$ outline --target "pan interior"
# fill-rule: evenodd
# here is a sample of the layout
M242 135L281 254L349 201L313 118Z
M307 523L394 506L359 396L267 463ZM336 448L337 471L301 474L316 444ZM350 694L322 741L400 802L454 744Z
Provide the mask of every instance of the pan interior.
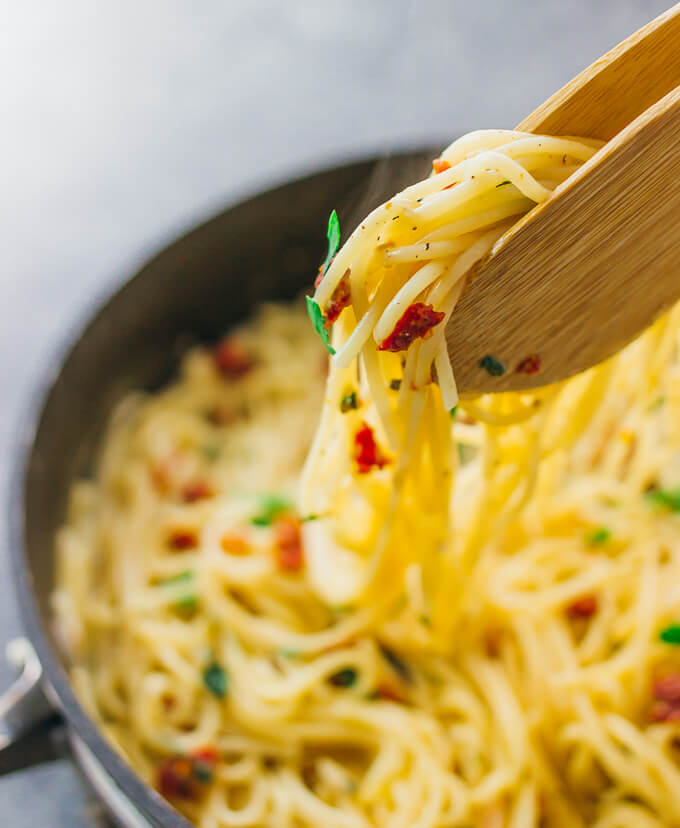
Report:
M172 376L182 352L195 341L213 338L245 318L261 300L291 299L312 282L325 248L324 230L330 209L337 208L346 232L367 207L380 203L404 183L421 175L431 153L408 153L385 160L360 162L294 181L235 206L181 238L155 257L99 311L73 346L46 397L26 468L24 496L24 546L40 619L51 643L49 599L53 584L53 537L64 518L67 493L73 480L87 474L92 465L103 426L115 403L132 389L154 389Z

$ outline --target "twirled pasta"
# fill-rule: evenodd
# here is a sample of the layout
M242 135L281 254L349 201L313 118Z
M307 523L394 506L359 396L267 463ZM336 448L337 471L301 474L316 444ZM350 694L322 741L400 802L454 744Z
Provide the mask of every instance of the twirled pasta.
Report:
M112 418L95 478L75 485L68 519L57 540L59 570L54 605L58 632L72 661L72 678L80 698L114 744L148 782L158 785L197 825L350 828L529 828L540 827L652 828L680 824L680 650L680 522L680 308L676 308L614 358L564 383L530 394L505 394L458 401L442 334L466 271L518 217L544 198L597 149L595 142L490 131L465 136L441 155L437 174L407 189L370 215L337 253L313 296L322 314L341 298L330 344L335 351L325 392L319 347L299 308L268 307L212 353L202 348L186 356L179 379L163 392L124 400ZM415 303L430 307L438 321L401 351L379 350Z

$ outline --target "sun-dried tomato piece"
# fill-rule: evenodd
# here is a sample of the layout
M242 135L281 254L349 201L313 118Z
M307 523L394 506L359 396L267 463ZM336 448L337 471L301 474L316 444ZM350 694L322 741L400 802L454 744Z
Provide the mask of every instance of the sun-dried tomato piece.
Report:
M171 530L168 540L168 545L175 550L183 550L195 548L198 544L198 536L195 530L191 529L186 529L179 528Z
M438 174L447 170L451 168L451 164L447 161L441 158L433 159L432 165L434 174Z
M357 463L359 473L364 474L369 472L375 468L382 468L389 462L388 458L384 456L376 442L373 430L367 423L363 422L360 428L356 433L354 439L354 458Z
M212 425L219 427L228 425L234 422L237 417L236 413L233 409L223 405L217 405L205 412L205 419Z
M653 684L652 691L655 700L649 710L649 717L651 721L660 723L680 721L680 672L656 680Z
M676 673L656 680L653 686L653 690L654 696L657 700L664 701L680 705L680 673Z
M212 497L214 493L211 487L207 482L199 480L188 483L183 486L181 493L182 500L186 503L193 503L200 500Z
M517 373L524 373L530 375L537 373L541 370L541 361L540 356L536 354L532 354L521 361L515 369Z
M157 770L157 788L164 797L171 799L196 799L199 793L199 789L193 771L193 761L188 757L176 756L163 761Z
M328 263L326 268L323 263L320 265L314 283L314 288L317 288L321 282L325 274L331 266L336 256L333 256Z
M403 703L405 700L403 694L393 685L387 682L382 682L377 686L376 696L383 700L398 702Z
M233 336L226 336L215 347L213 351L213 358L216 366L221 375L230 379L237 379L248 373L253 367L253 358L238 339Z
M426 338L433 328L442 321L445 316L444 312L435 311L432 305L420 302L416 302L407 308L396 324L394 329L380 344L378 349L382 351L399 352L407 349L416 338Z
M331 295L325 309L325 321L324 323L327 328L335 322L344 308L349 305L351 298L351 292L348 274L345 274Z
M598 606L598 601L596 596L592 595L586 595L574 601L567 606L567 613L570 618L590 618L597 612Z
M160 764L157 770L157 788L162 795L170 799L197 800L205 789L205 785L212 781L215 767L219 758L219 752L215 746L209 745L198 749L185 756L180 755L171 757Z
M219 759L219 752L216 746L212 745L207 745L191 752L191 758L216 764Z
M304 555L299 520L293 517L287 516L276 520L275 527L276 559L280 570L292 572L298 571L304 566Z
M651 721L658 723L680 721L680 706L664 701L657 701L651 706L649 713L649 717Z

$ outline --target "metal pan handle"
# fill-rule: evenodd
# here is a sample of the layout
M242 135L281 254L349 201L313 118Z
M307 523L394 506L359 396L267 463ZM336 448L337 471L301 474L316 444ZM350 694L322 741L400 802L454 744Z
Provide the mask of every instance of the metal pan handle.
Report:
M0 776L27 767L58 758L64 755L64 729L60 717L45 695L41 686L42 666L30 642L25 638L17 638L7 643L6 658L19 672L18 678L0 697Z

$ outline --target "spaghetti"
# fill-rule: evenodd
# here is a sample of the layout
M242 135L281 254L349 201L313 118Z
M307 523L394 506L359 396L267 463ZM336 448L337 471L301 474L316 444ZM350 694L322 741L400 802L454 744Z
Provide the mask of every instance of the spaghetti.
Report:
M649 827L680 824L680 363L680 308L676 308L614 358L568 381L541 391L458 400L443 333L469 270L517 218L544 199L597 150L596 142L489 130L463 137L436 159L433 176L408 188L367 217L340 250L336 217L329 223L329 254L307 308L332 357L325 389L318 344L300 309L271 306L216 347L189 353L176 383L156 395L125 399L112 417L95 479L75 484L68 519L57 540L59 568L54 603L58 634L72 662L72 680L83 704L136 770L199 826L398 828ZM540 355L532 355L521 370L540 371ZM492 354L486 370L504 370Z

